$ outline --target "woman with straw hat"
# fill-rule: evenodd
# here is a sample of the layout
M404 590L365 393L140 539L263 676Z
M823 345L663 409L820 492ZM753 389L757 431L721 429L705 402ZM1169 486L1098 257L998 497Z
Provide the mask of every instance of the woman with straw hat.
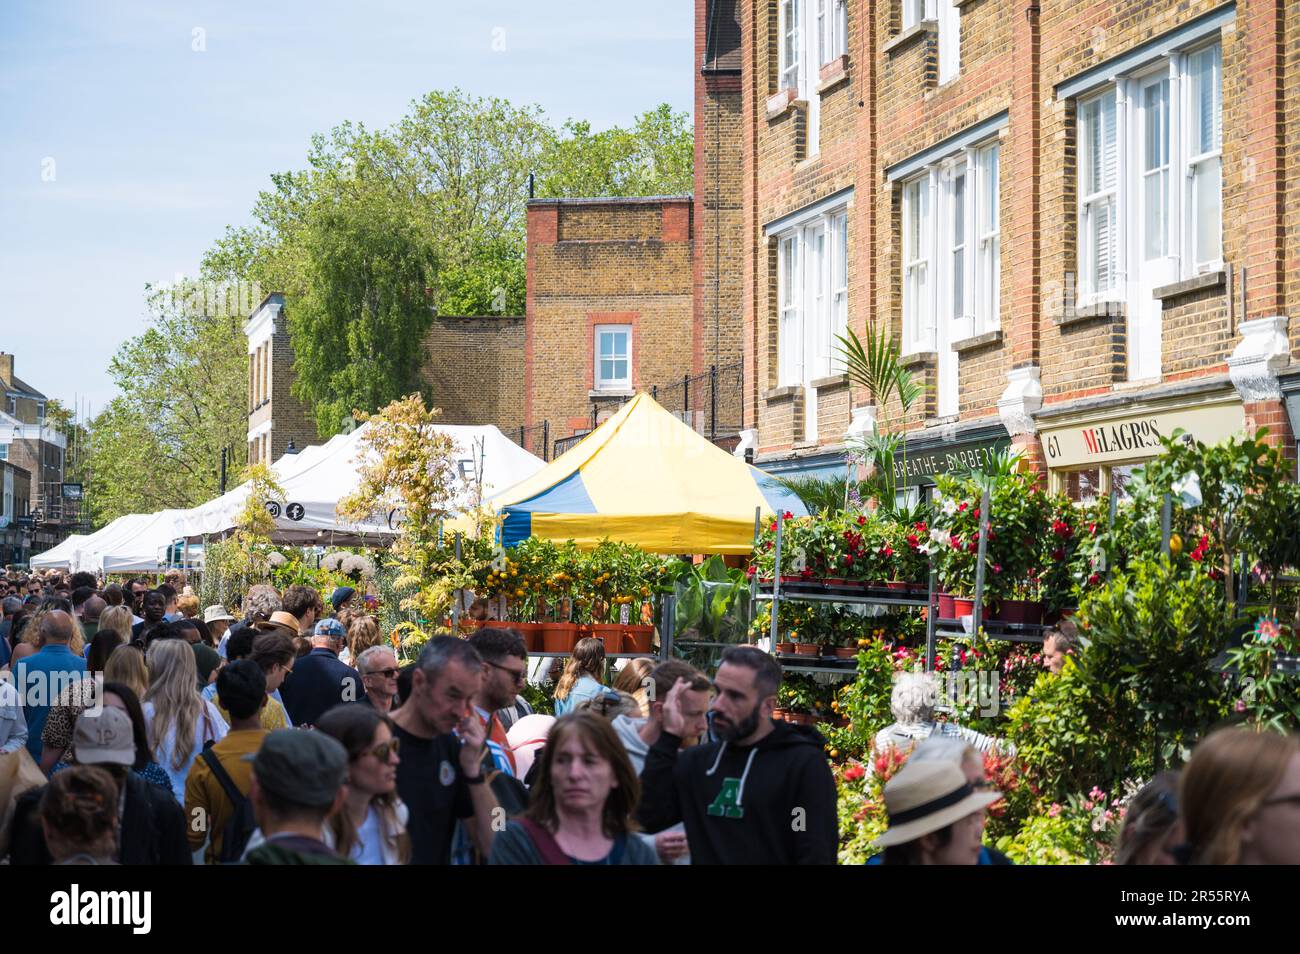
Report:
M982 843L985 809L1003 796L999 791L975 790L959 766L948 761L910 761L885 785L884 792L889 828L874 844L884 850L884 865L974 865L978 863Z

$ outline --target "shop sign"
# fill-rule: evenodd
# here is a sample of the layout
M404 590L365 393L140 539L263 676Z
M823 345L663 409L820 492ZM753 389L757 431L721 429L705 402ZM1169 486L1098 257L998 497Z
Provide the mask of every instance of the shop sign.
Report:
M1241 404L1220 404L1211 406L1147 413L1138 413L1055 429L1045 429L1041 436L1048 468L1072 468L1085 465L1147 459L1162 452L1161 438L1172 436L1175 430L1183 429L1186 441L1197 440L1212 445L1244 430L1244 412Z
M983 470L997 455L1010 447L1010 439L1006 437L983 441L976 441L919 449L908 448L905 458L901 447L895 455L894 466L895 479L902 485L909 486L934 483L936 477L942 474L961 474L973 470Z

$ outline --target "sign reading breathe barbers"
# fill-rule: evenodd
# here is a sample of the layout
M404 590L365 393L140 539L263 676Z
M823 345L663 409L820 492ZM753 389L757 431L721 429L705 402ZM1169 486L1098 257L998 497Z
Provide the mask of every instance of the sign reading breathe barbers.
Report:
M1244 426L1243 407L1239 404L1219 404L1151 413L1140 413L1051 429L1044 429L1041 438L1048 466L1052 468L1065 468L1083 465L1147 459L1162 453L1161 437L1171 436L1180 427L1188 438L1214 444L1242 431Z
M978 442L955 443L951 445L919 449L908 448L905 461L901 447L895 456L894 469L896 480L903 485L933 484L936 476L951 473L960 473L985 467L997 453L1009 447L1011 441L1007 438Z

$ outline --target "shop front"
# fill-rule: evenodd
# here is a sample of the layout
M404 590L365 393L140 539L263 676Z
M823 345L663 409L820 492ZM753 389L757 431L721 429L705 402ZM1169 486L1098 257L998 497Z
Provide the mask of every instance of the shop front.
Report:
M896 483L910 504L933 497L937 477L947 474L959 474L986 469L997 456L1009 450L1012 441L1000 423L980 427L961 432L942 432L908 440L895 456L894 467Z
M1180 434L1182 440L1213 444L1244 433L1245 414L1238 392L1228 387L1154 398L1121 400L1110 397L1086 407L1043 409L1036 417L1051 490L1066 493L1075 501L1086 502L1109 495L1113 488L1121 492L1135 470L1164 451L1162 440Z

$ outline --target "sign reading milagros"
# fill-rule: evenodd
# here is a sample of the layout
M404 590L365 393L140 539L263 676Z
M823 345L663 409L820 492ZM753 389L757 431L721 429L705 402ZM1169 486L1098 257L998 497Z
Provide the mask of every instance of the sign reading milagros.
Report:
M896 454L894 464L895 479L902 485L909 486L934 483L934 478L940 474L959 473L981 469L992 460L995 455L1011 446L1008 437L980 442L955 443L951 445L925 449L908 448L905 461L901 452Z
M1065 427L1044 429L1041 436L1048 465L1052 469L1150 458L1161 453L1161 438L1170 436L1180 427L1188 438L1212 445L1244 430L1244 414L1242 405L1225 403L1177 410L1127 414L1081 424L1077 423Z

